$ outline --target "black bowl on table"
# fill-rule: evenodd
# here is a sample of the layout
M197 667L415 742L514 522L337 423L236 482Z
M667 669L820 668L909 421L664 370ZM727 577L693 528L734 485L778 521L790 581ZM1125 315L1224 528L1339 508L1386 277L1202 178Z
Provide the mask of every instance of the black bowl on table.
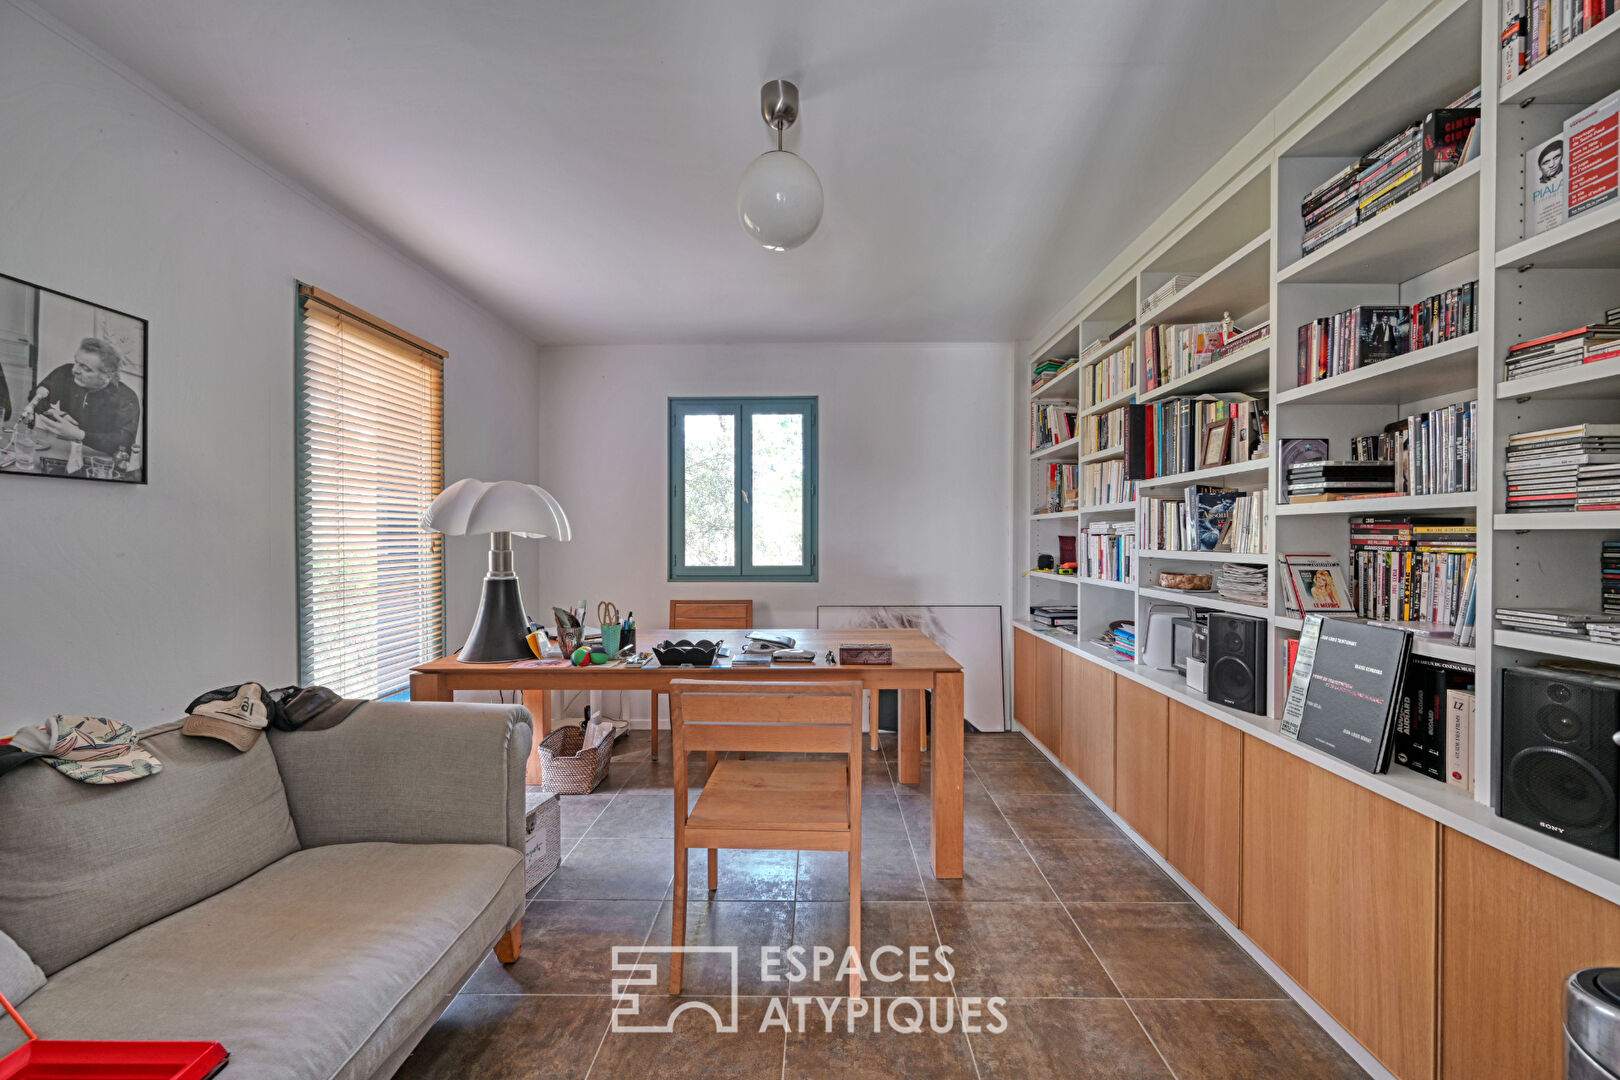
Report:
M665 641L653 647L653 652L660 666L671 667L685 666L700 667L712 667L720 642L705 639L694 642L686 638L675 642Z

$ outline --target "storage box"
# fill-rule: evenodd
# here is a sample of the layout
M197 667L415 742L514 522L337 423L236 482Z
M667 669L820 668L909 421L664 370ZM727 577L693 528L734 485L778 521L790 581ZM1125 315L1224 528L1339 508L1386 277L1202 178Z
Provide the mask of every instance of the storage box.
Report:
M554 793L532 790L527 795L525 822L526 892L532 890L560 866L561 854L560 821L560 798Z
M841 665L885 665L892 664L892 645L888 643L841 643L838 647L838 660Z

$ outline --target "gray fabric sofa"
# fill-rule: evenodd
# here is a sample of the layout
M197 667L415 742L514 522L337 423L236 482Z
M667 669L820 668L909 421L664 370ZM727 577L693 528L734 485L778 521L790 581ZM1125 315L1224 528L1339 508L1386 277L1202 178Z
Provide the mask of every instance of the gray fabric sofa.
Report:
M175 723L142 732L142 743L163 761L161 774L123 785L80 785L37 761L0 778L0 931L14 939L49 978L19 1009L42 1038L196 1039L221 1041L233 1057L224 1076L238 1080L358 1080L390 1077L480 962L520 919L524 902L524 764L532 746L529 714L522 708L492 705L375 702L326 732L272 732L243 754L216 740L186 737ZM0 1055L22 1041L10 1022L0 1025Z

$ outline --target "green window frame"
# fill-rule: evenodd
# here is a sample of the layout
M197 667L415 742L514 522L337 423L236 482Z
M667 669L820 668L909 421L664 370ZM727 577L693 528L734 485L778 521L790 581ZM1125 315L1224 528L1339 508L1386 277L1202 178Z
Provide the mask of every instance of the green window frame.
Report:
M818 534L818 399L814 397L671 398L669 400L668 474L669 478L669 581L739 580L812 582L818 580L817 538ZM754 563L753 438L755 416L796 414L802 417L802 562L790 565L766 565ZM728 416L732 418L732 559L728 565L691 565L686 552L687 514L685 423L690 416Z

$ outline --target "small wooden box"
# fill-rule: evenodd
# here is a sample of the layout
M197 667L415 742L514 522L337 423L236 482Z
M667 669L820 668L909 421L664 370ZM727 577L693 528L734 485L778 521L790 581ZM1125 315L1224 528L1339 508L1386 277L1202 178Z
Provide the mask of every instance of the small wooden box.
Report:
M888 665L893 663L892 645L888 643L841 643L838 647L838 660L841 665Z
M560 821L560 799L556 794L532 789L527 794L525 819L526 891L532 890L558 868L561 858Z

